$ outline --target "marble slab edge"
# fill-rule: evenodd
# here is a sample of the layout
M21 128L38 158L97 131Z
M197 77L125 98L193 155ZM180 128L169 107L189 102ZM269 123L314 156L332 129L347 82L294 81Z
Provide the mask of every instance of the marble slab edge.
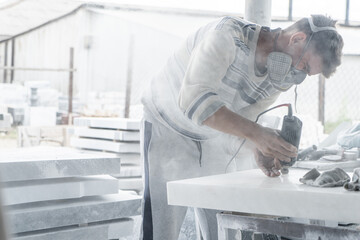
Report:
M37 152L35 147L33 151L28 149L27 151L15 149L12 151L6 151L9 155L8 159L4 153L0 162L0 178L2 182L32 180L39 179L58 178L79 176L100 175L107 174L107 175L120 173L120 158L115 155L99 154L101 153L93 154L74 149L68 150L64 150L67 152L60 153L64 149L53 147L44 152ZM31 152L33 155L28 157L27 152Z
M25 203L63 199L80 198L86 196L92 196L110 194L116 194L118 191L118 180L115 178L108 175L97 175L99 176L77 177L59 178L49 179L33 180L9 182L3 183L2 188L4 204L7 205L21 204Z
M128 141L132 142L136 141L139 142L140 140L140 135L139 131L121 131L117 130L99 129L89 128L83 127L79 127L74 129L74 132L76 136L83 137L94 138L111 140L122 141Z
M278 216L346 222L347 223L360 223L360 218L358 214L353 214L360 211L359 203L360 195L356 192L346 191L343 187L333 188L317 188L299 183L299 179L308 171L297 169L291 169L289 174L275 178L268 178L258 169L244 171L183 180L173 181L167 183L167 190L168 204L172 205L203 208L211 209Z
M97 196L85 197L78 199L59 200L29 203L9 206L6 209L10 221L9 224L12 233L17 233L33 231L59 227L90 223L115 219L139 215L141 214L141 196L132 195L122 192L120 193L101 196Z
M80 117L74 119L74 125L77 126L85 126L99 128L119 129L128 130L139 130L140 128L140 120L138 119L115 118L108 118L88 117Z
M86 149L102 150L107 151L118 153L140 153L140 144L136 142L117 142L108 140L104 140L87 138L80 138L72 137L70 140L70 145L74 147Z
M129 218L122 219L102 222L85 226L78 227L74 226L52 229L41 231L30 232L16 235L16 233L12 239L15 240L63 240L67 239L86 240L98 240L119 239L131 235L134 225L134 220Z
M136 177L132 178L118 178L119 182L119 189L124 190L134 190L139 191L143 190L144 186L143 185L143 181L141 177Z

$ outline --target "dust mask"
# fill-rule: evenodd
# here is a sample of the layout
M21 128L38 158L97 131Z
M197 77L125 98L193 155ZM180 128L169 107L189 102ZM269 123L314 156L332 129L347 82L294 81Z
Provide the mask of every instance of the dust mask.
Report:
M268 56L267 61L267 65L268 75L271 82L275 88L281 91L285 91L295 84L299 84L305 80L307 73L303 71L296 69L298 62L295 66L291 66L292 62L292 59L290 55L280 52L271 52Z

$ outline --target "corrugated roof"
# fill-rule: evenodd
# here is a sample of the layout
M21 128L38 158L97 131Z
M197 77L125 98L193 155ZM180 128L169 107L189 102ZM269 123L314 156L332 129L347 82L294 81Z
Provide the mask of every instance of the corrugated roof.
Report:
M0 22L3 24L0 24L0 36L13 36L31 29L57 18L63 16L79 7L83 3L79 1L63 0L22 0L18 1L10 0L2 0L0 7Z
M177 9L140 6L134 6L117 4L112 0L99 0L95 1L77 0L0 0L0 22L4 24L0 24L0 41L9 37L23 33L39 26L53 20L68 14L82 6L86 6L104 14L114 14L122 17L131 19L134 21L141 19L142 24L155 26L158 30L169 31L176 35L182 35L181 28L169 28L169 23L173 25L178 22L178 26L183 25L187 29L189 21L185 21L179 18L179 14L193 15L190 19L190 25L196 22L203 23L205 19L217 16L225 15L225 13L204 11ZM338 26L339 32L343 36L345 44L344 49L344 54L360 54L360 48L357 43L360 42L360 28ZM159 13L173 14L172 21L157 21L159 17L155 17ZM272 22L272 27L285 27L291 24L290 22ZM203 18L195 18L195 16L203 16ZM181 32L175 34L173 31ZM143 15L140 19L138 15Z

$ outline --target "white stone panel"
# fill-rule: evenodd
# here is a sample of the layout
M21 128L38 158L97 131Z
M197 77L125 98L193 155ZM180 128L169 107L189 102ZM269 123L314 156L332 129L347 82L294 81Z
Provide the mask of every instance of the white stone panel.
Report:
M140 124L141 120L139 119L116 118L111 118L91 117L80 117L74 119L74 125L77 126L83 126L95 128L103 128L114 129L135 130L139 130L140 128Z
M118 179L105 175L100 176L82 177L74 177L50 179L33 180L9 182L4 183L2 188L3 194L4 204L8 205L35 202L52 200L65 199L78 198L86 196L91 196L111 194L116 194L118 191Z
M109 155L105 153L92 153L88 151L84 151L71 148L57 147L31 147L27 148L22 148L7 150L2 150L0 158L0 177L1 181L18 181L40 179L79 176L111 174L118 174L120 171L120 159L114 155Z
M10 229L12 233L17 233L41 230L74 225L82 225L91 223L111 220L140 215L141 213L141 196L120 192L117 194L98 196L85 197L78 199L56 200L21 204L5 207L8 212Z
M117 220L106 222L100 222L100 223L82 227L65 227L55 230L51 230L41 231L35 234L33 233L27 233L21 234L12 238L14 240L64 240L68 239L85 240L97 240L120 239L126 237L132 234L132 232L134 225L134 220L126 218L126 219Z
M102 129L87 128L81 127L77 127L79 128L75 128L75 135L79 136L80 137L97 138L104 139L122 141L140 141L140 135L139 131L122 131L120 130Z
M121 153L140 153L140 144L138 143L122 142L117 142L105 140L94 139L82 138L78 138L72 137L70 141L70 145L77 148L89 149L107 151Z
M142 178L118 178L119 182L119 189L124 190L133 190L138 191L138 192L143 190L143 183Z

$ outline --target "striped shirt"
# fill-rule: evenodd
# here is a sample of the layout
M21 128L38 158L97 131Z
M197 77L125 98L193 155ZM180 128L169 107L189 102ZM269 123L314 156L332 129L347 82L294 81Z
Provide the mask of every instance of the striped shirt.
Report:
M259 113L269 107L276 99L280 93L271 83L266 73L258 75L255 65L255 54L258 37L262 26L234 17L224 17L201 28L187 39L183 45L171 56L163 70L152 79L151 86L144 95L142 101L146 110L150 112L161 122L172 129L185 136L195 140L204 140L220 133L204 125L203 121L212 115L223 106L253 121Z

